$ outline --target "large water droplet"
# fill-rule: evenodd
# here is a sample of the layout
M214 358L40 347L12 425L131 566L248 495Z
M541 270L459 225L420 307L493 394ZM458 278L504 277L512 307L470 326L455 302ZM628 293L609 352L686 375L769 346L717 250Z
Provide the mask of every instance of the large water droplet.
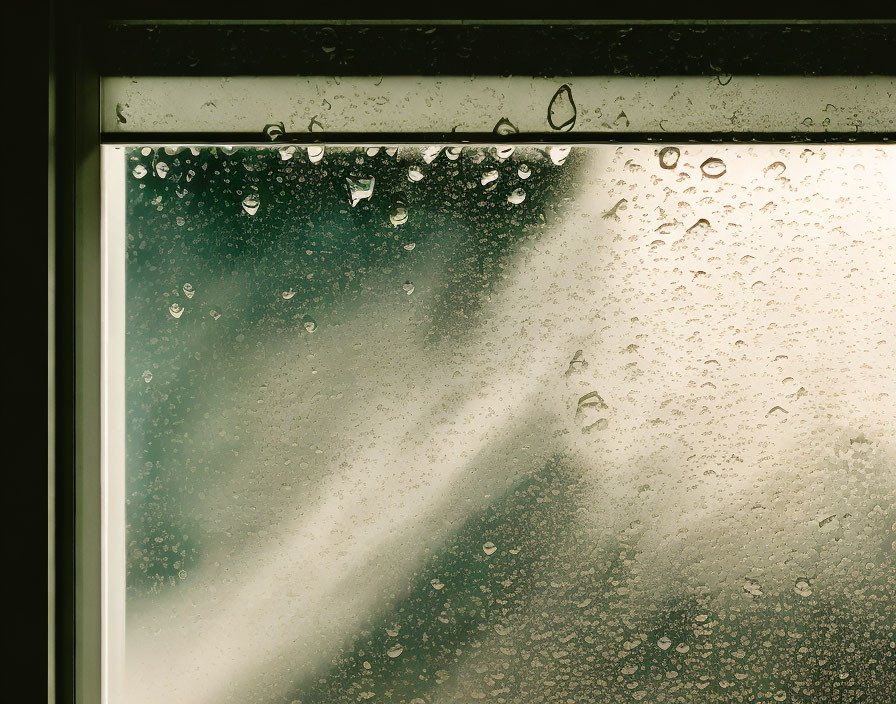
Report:
M346 177L347 186L350 194L350 201L353 208L362 200L370 199L374 193L375 178L356 178Z
M664 636L657 641L657 645L661 650L667 650L672 644L671 638Z
M414 292L415 288L414 284L408 280L402 286L403 291L408 295L410 295Z
M433 578L430 583L432 587L436 590L441 590L444 586L444 584L438 579L440 578Z
M250 194L245 197L242 202L242 206L246 213L251 216L257 213L260 206L259 198L255 194Z
M215 310L210 310L210 315L214 320L218 320L221 316L221 314Z
M805 579L800 579L795 584L794 591L799 595L804 597L808 597L812 594L812 590L809 584Z
M402 654L403 650L403 645L397 644L389 648L387 652L387 656L391 658L397 658Z
M156 173L158 177L164 179L168 174L170 169L166 163L161 161L156 164L155 169Z
M513 154L515 150L515 146L511 145L503 145L494 147L494 155L496 159L500 162L502 162L509 158Z
M368 157L372 157L377 155L380 151L380 147L368 147L366 150L366 154Z
M391 224L395 227L405 224L408 220L409 215L407 206L402 200L396 200L391 207L389 213L389 217Z
M316 321L309 315L305 315L303 318L303 326L306 331L310 333L314 333L318 329L318 325Z
M147 370L143 372L142 377L144 381L148 384L152 381L153 375L150 370Z
M579 423L584 433L594 430L602 430L607 427L608 423L607 418L603 417L604 413L609 407L596 391L592 391L583 395L578 399L575 417Z
M180 318L184 311L184 308L175 302L169 306L169 310L171 314L174 318Z
M573 99L570 86L564 83L557 91L554 95L548 107L548 122L552 129L562 131L569 131L574 127L577 114L577 109Z
M292 288L289 289L285 291L283 291L281 295L284 300L289 300L296 295L297 292Z
M146 167L142 164L137 164L132 171L133 176L138 179L142 179L147 173Z
M433 162L441 151L443 147L439 146L429 146L424 148L422 152L422 158L425 164L429 164Z
M484 172L481 177L480 181L482 186L486 186L494 182L499 178L499 174L497 170L492 169Z
M413 182L418 182L423 179L424 175L419 166L415 165L411 165L408 169L408 179Z
M705 160L700 166L701 171L706 178L718 178L725 174L727 168L724 162L720 158L712 157Z
M414 242L410 242L402 246L405 250L410 251L414 250L416 246Z
M482 549L485 554L489 556L495 553L497 549L496 545L490 541L483 544Z
M284 123L281 122L277 123L273 123L267 124L264 128L264 133L273 141L281 137L285 134L285 128Z
M509 194L507 199L509 203L516 205L521 203L525 200L526 196L525 191L521 188L517 188Z
M506 118L501 118L496 124L493 129L494 133L501 135L507 135L514 134L519 132L518 128Z
M448 147L446 150L446 156L448 159L453 161L458 159L461 155L462 151L462 147L453 146L455 147Z
M312 145L307 147L307 152L310 163L314 164L319 163L322 159L324 155L324 147Z
M767 176L770 174L775 178L780 179L785 171L787 167L782 161L776 161L768 165L763 171L763 174Z
M675 169L680 157L680 150L676 147L665 147L660 150L658 157L661 168L666 169Z
M288 161L293 158L297 150L296 145L286 145L279 148L278 153L281 161Z
M190 299L194 296L195 292L193 286L189 283L185 283L183 286L183 291L187 298Z
M527 163L521 163L518 169L518 177L523 180L528 179L531 175L531 170Z
M571 150L570 146L557 146L548 147L548 155L553 164L558 165L558 166L563 164L567 158Z

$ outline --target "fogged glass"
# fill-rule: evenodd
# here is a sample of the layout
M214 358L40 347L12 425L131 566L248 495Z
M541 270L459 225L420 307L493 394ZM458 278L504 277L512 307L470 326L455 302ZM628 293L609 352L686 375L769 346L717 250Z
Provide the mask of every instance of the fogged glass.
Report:
M128 703L533 702L886 702L894 690L896 587L896 151L888 146L631 145L560 147L133 149L127 155L127 699Z

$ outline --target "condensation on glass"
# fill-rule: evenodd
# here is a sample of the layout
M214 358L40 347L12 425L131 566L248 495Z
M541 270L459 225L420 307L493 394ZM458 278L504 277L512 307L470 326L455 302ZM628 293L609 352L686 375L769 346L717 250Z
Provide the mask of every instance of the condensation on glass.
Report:
M896 151L890 146L678 145L618 146L137 148L127 152L127 701L132 703L311 702L884 702L893 692L896 515Z

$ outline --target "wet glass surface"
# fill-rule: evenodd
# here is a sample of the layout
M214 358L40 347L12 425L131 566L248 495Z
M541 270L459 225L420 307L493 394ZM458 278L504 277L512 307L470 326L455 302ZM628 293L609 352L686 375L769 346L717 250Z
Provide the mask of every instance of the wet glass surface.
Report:
M127 154L127 702L602 702L886 702L894 691L896 507L896 152L892 146L645 145L535 148L491 147L226 148L134 149ZM556 121L570 120L560 94Z

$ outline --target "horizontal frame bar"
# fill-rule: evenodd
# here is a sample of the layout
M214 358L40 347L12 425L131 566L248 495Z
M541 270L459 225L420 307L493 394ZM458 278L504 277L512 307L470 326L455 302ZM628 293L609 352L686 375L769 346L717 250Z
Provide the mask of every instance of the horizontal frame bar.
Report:
M220 22L107 22L99 48L100 74L106 76L241 76L352 75L629 76L738 74L742 75L847 76L893 74L893 57L896 53L896 24L886 20L807 22L627 21L443 22L396 20L388 22L307 22Z
M850 135L896 132L896 77L686 76L625 77L621 76L532 77L519 76L322 76L192 77L105 77L102 82L102 131L107 142L112 134L183 133L200 135L197 141L232 142L270 141L263 131L271 125L297 142L317 143L356 138L407 142L407 133L423 140L495 143L496 138L540 143L644 141L649 137L662 140L764 138L773 141L801 141L813 133L830 142Z
M154 146L207 146L274 147L286 145L306 146L321 145L346 146L437 145L450 146L489 146L497 144L511 144L520 146L646 143L744 143L756 144L773 143L887 143L896 141L896 132L868 132L764 133L760 132L744 133L622 133L614 132L515 134L509 137L492 133L403 133L399 132L379 133L316 133L293 136L287 135L272 141L257 133L159 132L137 132L133 133L102 133L101 142L109 145Z

